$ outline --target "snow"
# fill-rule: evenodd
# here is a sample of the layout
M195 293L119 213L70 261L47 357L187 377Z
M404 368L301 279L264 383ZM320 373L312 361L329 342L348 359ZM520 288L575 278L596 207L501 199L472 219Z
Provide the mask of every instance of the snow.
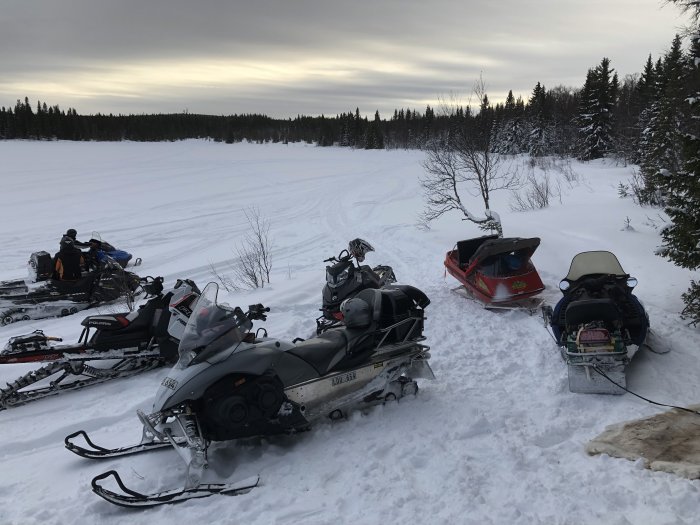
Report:
M128 486L147 492L178 487L184 479L184 464L173 450L96 462L82 459L64 450L63 437L82 428L99 444L113 446L137 443L142 433L135 409L148 410L166 368L99 385L0 412L0 521L1 525L230 523L265 524L389 523L544 524L646 524L697 523L699 482L642 469L640 462L586 455L583 445L611 424L656 413L662 410L635 397L574 394L568 391L566 368L540 318L523 312L490 312L450 290L458 283L444 273L443 256L457 241L483 233L456 214L443 217L427 229L419 226L421 151L364 151L296 145L225 144L202 141L145 144L0 141L0 174L3 185L0 280L24 276L28 254L40 250L55 251L64 230L75 227L82 241L94 230L111 243L144 259L139 275L162 275L171 285L177 277L194 279L201 287L213 278L212 266L225 275L246 229L245 210L256 208L272 222L273 266L270 285L258 290L223 294L221 299L240 306L261 302L272 308L265 326L271 335L285 340L311 336L320 304L326 258L339 252L351 238L363 237L375 247L366 262L392 265L400 282L418 286L430 297L425 332L437 381L421 381L419 396L352 415L347 421L321 423L301 435L213 446L207 482L233 481L260 474L262 486L238 497L215 496L160 508L132 511L111 505L90 492L90 479L106 470L117 469ZM509 213L507 191L492 194L492 208L500 213L505 236L542 237L533 260L546 286L545 297L552 306L559 297L557 285L578 251L611 250L625 269L640 281L636 292L648 310L654 331L674 348L664 356L641 349L628 367L628 388L659 402L686 405L700 401L699 332L680 321L681 294L697 275L654 255L664 215L617 196L617 186L631 178L633 167L600 161L570 164L580 181L570 184L561 178L562 197L545 210ZM25 322L0 328L0 344L12 336L38 329L76 341L84 315L113 310L119 306L81 312L67 318ZM0 384L33 369L30 365L0 366Z

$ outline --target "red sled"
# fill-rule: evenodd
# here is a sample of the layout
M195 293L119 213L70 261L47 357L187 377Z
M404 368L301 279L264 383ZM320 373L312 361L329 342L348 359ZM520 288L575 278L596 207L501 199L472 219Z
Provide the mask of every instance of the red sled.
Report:
M513 306L544 291L544 286L531 260L532 255L540 243L540 238L502 238L492 235L457 242L455 248L447 253L444 263L447 271L462 284L471 295L489 307Z

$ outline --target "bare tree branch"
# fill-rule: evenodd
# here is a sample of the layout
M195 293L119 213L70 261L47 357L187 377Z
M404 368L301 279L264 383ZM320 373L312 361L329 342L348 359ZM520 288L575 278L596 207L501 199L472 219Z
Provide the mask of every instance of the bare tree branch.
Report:
M493 152L492 142L498 131L492 113L482 77L474 85L473 94L482 107L477 115L472 116L470 110L462 111L461 106L455 105L453 96L451 105L441 100L441 111L456 123L445 135L436 138L426 146L426 158L423 164L426 174L420 181L425 197L425 208L421 218L426 222L434 220L446 213L455 210L461 212L465 220L490 227L502 234L500 219L497 213L490 209L491 192L506 189L514 189L520 185L520 177L517 169L505 165L506 158ZM485 209L483 217L473 214L464 203L459 191L466 191L473 196L481 196Z

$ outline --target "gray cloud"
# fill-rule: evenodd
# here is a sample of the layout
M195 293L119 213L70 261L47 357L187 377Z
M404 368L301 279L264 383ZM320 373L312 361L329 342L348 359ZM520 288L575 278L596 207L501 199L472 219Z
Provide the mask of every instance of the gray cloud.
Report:
M257 112L283 117L299 114L334 114L359 107L366 115L378 109L384 117L400 106L420 109L449 93L462 93L465 98L481 72L492 100L499 100L510 90L526 98L538 80L550 88L558 85L581 86L587 70L607 55L621 76L640 71L649 52L656 57L664 51L684 22L672 5L663 7L661 0L548 0L484 2L385 0L342 2L327 0L122 0L5 0L0 17L0 105L13 105L15 99L26 96L88 113L192 112L218 114Z

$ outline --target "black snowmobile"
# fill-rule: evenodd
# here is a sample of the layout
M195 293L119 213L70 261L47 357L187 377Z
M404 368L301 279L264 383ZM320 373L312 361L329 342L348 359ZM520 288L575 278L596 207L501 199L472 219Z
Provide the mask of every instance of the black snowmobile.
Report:
M569 388L571 392L623 394L626 386L625 367L629 363L631 351L645 343L649 327L648 315L638 298L632 292L638 281L623 270L615 255L606 251L591 251L578 254L573 259L568 273L559 285L563 296L554 309L548 306L543 309L545 320L550 325L556 341L568 366Z
M327 330L317 338L287 342L269 338L263 329L252 332L253 320L266 320L267 307L252 305L247 312L217 304L218 285L210 283L205 289L189 320L179 347L179 361L160 385L151 414L138 413L143 425L142 441L136 445L113 449L95 445L84 431L78 431L66 437L65 444L70 451L87 458L105 458L136 453L172 445L188 465L184 488L152 494L141 494L126 487L116 471L108 471L92 480L93 491L110 502L127 507L145 507L222 493L237 494L249 490L258 484L258 477L239 483L203 484L202 479L208 465L207 452L211 441L227 441L245 437L292 433L308 429L319 418L339 418L351 410L382 403L416 393L418 388L415 378L434 379L429 363L429 347L423 344L424 309L430 302L423 292L413 287L394 285L379 289L365 289L343 304L345 326ZM101 483L111 477L121 491L116 493Z
M324 330L341 325L343 318L340 306L343 301L368 288L376 289L388 284L397 282L392 267L384 265L379 265L372 268L367 265L359 265L364 261L366 253L375 250L368 242L358 238L350 241L347 250L342 250L338 256L329 258L323 261L335 263L326 267L326 283L322 291L322 315L316 319L317 325L317 334L321 334Z
M89 316L82 321L83 331L77 344L59 344L60 338L47 336L40 330L24 335L11 338L0 353L0 364L43 362L50 363L20 377L0 390L0 410L69 390L73 390L111 379L131 375L169 363L173 363L177 358L177 347L192 309L200 294L196 284L189 280L178 280L172 289L163 292L163 279L159 277L148 281L144 287L150 299L135 311L123 313Z
M109 258L95 270L87 273L79 280L71 281L53 279L52 257L46 252L35 252L29 260L30 278L21 284L17 281L5 281L4 288L0 288L0 325L6 325L18 321L64 316L75 313L86 308L113 301L123 297L130 303L141 284L140 276L126 271L116 262Z

